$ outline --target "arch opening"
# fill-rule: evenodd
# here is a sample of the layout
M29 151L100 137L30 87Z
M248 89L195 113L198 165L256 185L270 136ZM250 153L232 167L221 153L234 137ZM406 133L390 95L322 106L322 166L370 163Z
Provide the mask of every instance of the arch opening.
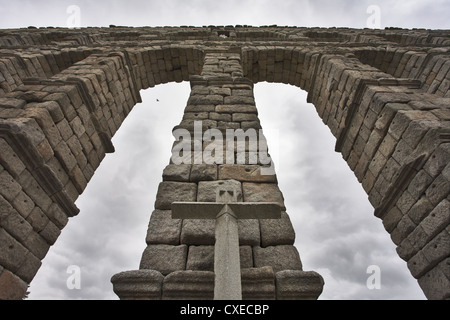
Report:
M279 187L283 193L287 209L296 233L295 245L301 254L305 269L317 270L324 277L325 285L320 299L385 299L388 295L395 299L423 299L424 296L417 283L410 275L405 262L399 258L395 250L395 246L380 221L373 216L373 208L368 200L367 195L340 154L333 151L336 139L321 121L313 104L306 103L307 93L294 86L261 82L255 85L255 97L262 126L269 144L269 150L278 149L279 159L275 163ZM366 280L371 275L366 272L369 265L379 265L383 271L382 290L370 290L366 285Z
M326 284L322 299L376 298L378 294L385 296L389 284L381 291L367 289L365 280L369 276L366 272L369 263L374 264L381 260L388 261L386 265L380 262L385 278L396 279L411 288L409 292L412 299L420 297L416 282L398 271L405 268L404 263L396 256L387 234L371 215L371 208L350 171L339 155L332 152L334 138L326 127L322 125L313 106L301 102L306 100L306 93L295 87L278 84L259 83L255 87L255 95L260 117L270 148L279 143L283 154L276 166L280 187L283 192L288 210L297 235L295 243L308 267L323 272ZM143 104L136 107L124 123L115 140L117 152L106 156L96 175L78 202L87 201L86 209L81 205L82 214L75 218L50 252L36 278L31 285L31 299L40 299L50 292L40 281L48 281L56 287L55 281L59 279L60 293L64 290L68 298L77 298L82 292L66 289L67 264L81 264L84 298L103 299L108 291L115 298L110 288L109 275L100 275L107 271L98 267L110 259L115 265L112 272L134 268L142 253L146 229L161 173L170 156L168 147L173 140L169 129L180 120L189 89L184 82L180 91L179 84L161 85L142 93ZM141 129L147 122L146 118L163 130L169 140L162 143L156 148L147 145L159 144L159 140L135 141L141 134ZM93 224L83 227L83 223L94 223L87 218L88 214L99 216L96 220L111 219L115 228L96 228ZM70 232L69 228L81 230L92 229L92 238L80 239L81 231ZM278 141L273 141L270 135L282 122L284 130L278 134ZM163 104L168 105L167 112L143 112ZM404 298L404 291L393 285L391 295ZM157 167L148 168L158 153L161 161ZM125 175L137 178L134 182L127 183L123 180ZM131 215L136 223L132 225L123 222ZM45 274L52 274L53 282L39 277ZM105 250L114 248L115 259ZM122 157L126 160L108 161L114 157ZM324 205L324 199L333 201L333 205ZM337 261L324 261L324 255ZM169 114L173 115L171 124L167 120ZM85 252L88 257L83 257L77 252ZM129 230L135 235L125 234L124 230ZM132 151L142 150L135 157ZM342 164L336 169L336 159ZM88 265L78 261L90 261ZM174 113L173 106L179 110ZM48 266L52 272L45 271ZM103 284L105 291L99 289ZM123 217L118 220L119 213ZM105 206L101 202L110 204Z
M80 214L71 219L54 246L50 249L29 289L29 299L37 300L46 299L118 299L112 289L110 281L111 275L124 270L137 268L143 251L146 245L145 240L149 218L152 212L158 187L164 167L168 164L171 155L170 147L173 142L171 130L181 119L190 89L188 82L163 84L141 91L143 103L135 106L113 139L116 149L115 153L107 154L83 194L78 198L76 203L80 210ZM81 285L79 289L69 289L66 284L71 274L66 272L70 265L80 266Z

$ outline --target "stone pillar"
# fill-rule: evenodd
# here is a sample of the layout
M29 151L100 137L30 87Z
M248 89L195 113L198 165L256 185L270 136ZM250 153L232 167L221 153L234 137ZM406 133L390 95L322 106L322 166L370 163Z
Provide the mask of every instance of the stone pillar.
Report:
M303 271L299 254L294 245L295 233L285 207L282 193L278 187L276 175L271 171L266 152L267 145L261 129L253 93L253 83L243 76L240 52L211 52L205 54L202 75L191 77L191 92L181 123L174 128L175 141L170 164L164 169L163 180L159 185L154 210L151 216L146 239L148 245L143 253L139 271L127 271L114 276L111 280L117 295L123 299L212 299L214 294L214 254L215 220L172 220L171 215L171 204L176 201L200 202L216 202L216 189L220 186L230 187L237 191L237 201L252 202L278 202L282 208L282 217L278 220L238 220L243 299L315 299L321 294L324 282L318 273ZM255 141L225 143L230 134L257 137ZM139 278L141 274L145 279L146 286ZM223 140L217 138L222 133ZM183 140L178 136L181 131ZM151 269L155 272L143 272Z

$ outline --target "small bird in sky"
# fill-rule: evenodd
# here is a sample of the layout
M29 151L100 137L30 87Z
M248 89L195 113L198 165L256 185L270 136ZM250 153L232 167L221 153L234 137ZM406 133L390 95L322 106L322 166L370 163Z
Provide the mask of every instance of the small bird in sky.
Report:
M159 99L156 99L157 102L159 102Z

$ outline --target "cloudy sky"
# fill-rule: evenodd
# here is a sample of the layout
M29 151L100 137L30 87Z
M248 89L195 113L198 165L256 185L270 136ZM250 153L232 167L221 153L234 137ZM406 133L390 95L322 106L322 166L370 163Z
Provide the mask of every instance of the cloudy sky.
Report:
M256 101L262 124L267 136L270 150L283 150L276 163L279 184L284 196L287 209L296 230L296 246L300 253L304 269L318 271L325 278L325 287L321 299L425 299L417 283L410 275L405 262L398 258L395 248L379 219L375 218L366 194L340 155L334 152L334 138L318 117L312 105L306 103L306 93L292 86L261 83L255 86ZM107 156L77 203L81 213L70 221L55 245L51 248L30 288L30 299L118 299L112 291L111 276L121 271L137 269L145 246L145 236L162 171L169 161L172 141L171 129L180 122L189 93L189 83L167 84L141 92L143 103L137 105L114 138L116 152ZM0 0L0 28L67 26L74 22L69 7L74 4L80 8L80 26L107 26L111 24L132 26L223 25L284 25L333 27L338 26L360 28L373 27L373 6L379 9L379 27L392 26L410 28L450 29L450 0L369 1L354 0L346 1L304 0L278 1L254 0L225 1L179 0L76 1ZM368 277L367 268L373 265L380 267L381 289L369 290L366 284ZM68 289L68 267L78 266L81 273L80 289Z

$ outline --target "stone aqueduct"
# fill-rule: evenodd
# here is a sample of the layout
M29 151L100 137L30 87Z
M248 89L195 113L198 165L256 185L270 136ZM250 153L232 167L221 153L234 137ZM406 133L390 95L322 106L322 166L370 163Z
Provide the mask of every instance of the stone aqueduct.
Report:
M139 91L162 83L190 81L192 90L180 128L192 129L193 120L202 120L207 128L260 128L253 96L253 84L262 81L290 84L307 91L309 101L336 138L336 151L340 152L368 195L369 200L397 248L398 255L405 261L428 299L450 298L450 260L449 213L450 167L450 32L441 30L367 29L228 26L131 28L111 26L107 28L64 29L58 28L35 28L0 30L0 299L20 299L40 267L41 262L70 219L79 213L75 203L107 153L115 152L111 139L135 104L141 102ZM275 176L260 175L260 165L195 164L170 165L164 171L146 239L148 246L143 255L139 270L123 272L113 277L114 290L122 298L211 298L211 248L214 243L209 225L172 220L169 215L172 201L213 201L214 190L220 183L235 186L241 201L276 201L285 206ZM317 298L322 289L322 278L313 271L303 271L298 253L293 245L294 233L287 213L279 222L254 221L240 225L241 265L244 298Z

